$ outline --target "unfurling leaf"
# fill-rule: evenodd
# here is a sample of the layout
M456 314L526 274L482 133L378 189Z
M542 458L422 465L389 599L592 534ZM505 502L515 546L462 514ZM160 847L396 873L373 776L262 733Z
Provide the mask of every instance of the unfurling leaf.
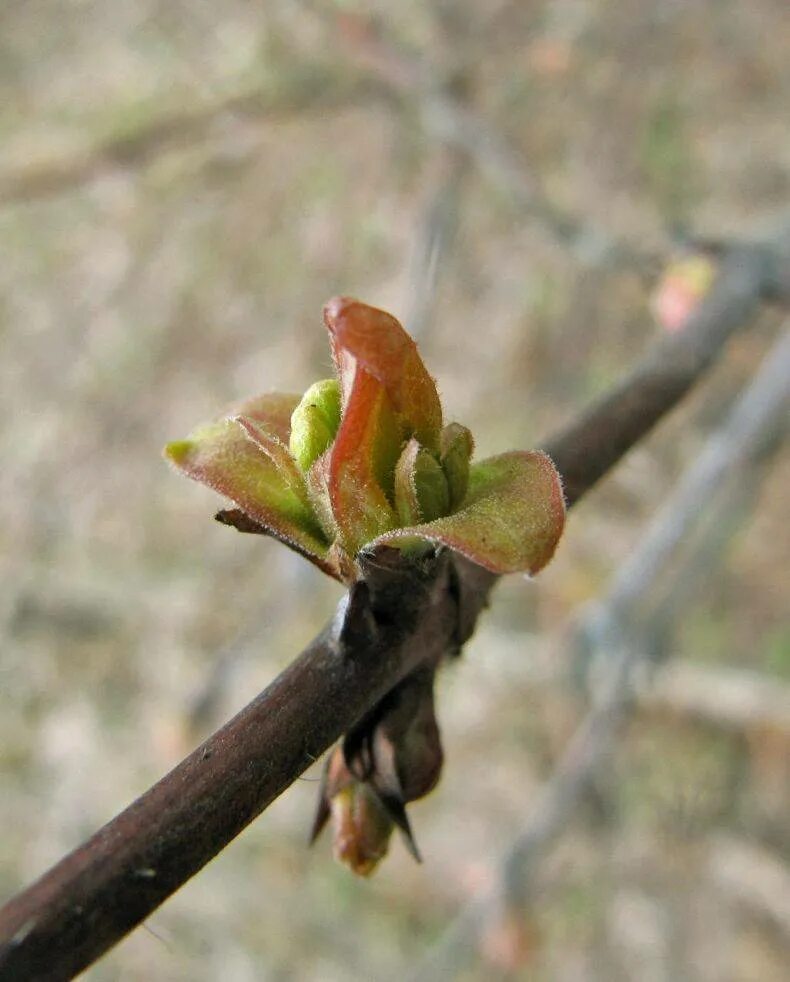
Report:
M181 472L217 491L233 502L257 523L266 527L272 535L297 548L323 566L328 553L329 545L308 502L306 488L295 467L289 467L284 459L288 449L280 442L277 432L282 433L282 413L290 402L289 417L298 397L277 395L262 397L237 407L243 415L233 418L226 417L198 428L186 439L168 444L164 454ZM249 433L254 430L258 439L253 439Z
M454 514L429 522L383 534L367 548L375 549L379 545L403 547L422 539L447 546L493 572L501 573L523 571L535 574L551 559L563 529L565 508L560 478L549 457L539 451L506 453L471 466L468 495Z
M450 504L450 496L447 479L441 465L433 455L412 438L406 445L398 461L395 471L395 502L401 525L409 525L431 520L448 513Z
M345 377L349 372L359 368L372 377L385 389L394 410L422 445L437 452L442 422L441 406L435 383L424 366L415 343L396 319L386 312L347 297L339 297L328 302L324 309L324 319L331 336L334 356L343 384L344 396L347 391Z
M328 491L331 510L337 527L340 545L352 554L381 532L397 526L395 512L380 481L384 457L400 444L386 440L386 434L396 425L386 393L378 382L364 372L359 371L355 374L336 439L328 455Z
M195 431L188 440L170 444L165 453L185 474L223 493L241 512L225 511L223 520L241 530L267 532L289 544L333 576L350 583L361 575L357 556L384 543L418 554L444 544L495 572L536 571L550 559L562 529L564 509L559 477L548 458L536 452L507 454L470 466L474 442L468 428L453 422L442 428L442 412L436 385L424 365L415 344L393 316L354 299L339 296L327 304L323 312L339 379L318 381L301 397L272 394L243 403L224 419Z
M471 432L465 427L457 423L450 423L442 430L440 443L441 451L440 456L441 464L447 480L450 496L450 509L455 510L460 504L466 495L469 479L470 460L472 456L474 444Z
M340 424L341 409L339 384L336 379L318 381L310 386L292 413L289 443L290 450L303 472L307 472L316 459L327 450L335 438Z

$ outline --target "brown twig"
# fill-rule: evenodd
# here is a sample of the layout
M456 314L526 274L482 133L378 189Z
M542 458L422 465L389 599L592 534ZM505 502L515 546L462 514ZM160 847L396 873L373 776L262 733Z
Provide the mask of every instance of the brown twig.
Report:
M412 571L405 581L386 569L373 570L370 583L356 586L325 630L264 692L142 797L0 910L0 981L67 979L87 966L132 929L222 849L329 746L417 664L435 662L468 639L496 578L448 553L429 569ZM754 315L778 267L790 270L790 229L763 244L733 248L710 295L682 335L663 341L612 395L547 444L566 479L570 504L574 503L674 405L721 352L730 334Z
M602 670L596 684L594 703L578 726L549 781L544 785L526 824L503 856L494 888L468 902L410 976L410 982L452 976L459 971L489 919L511 910L521 917L533 896L535 867L548 847L567 826L597 772L609 758L614 740L635 701L634 674L649 658L649 649L628 632L628 619L637 603L651 590L671 552L694 517L699 518L699 502L709 499L727 476L749 465L760 453L766 439L784 419L790 399L790 333L784 332L754 378L737 401L722 427L711 437L703 453L692 462L629 560L622 566L604 597L592 608L578 630L601 657ZM786 718L788 709L778 694L769 707L772 723Z
M723 258L715 287L694 314L685 330L658 343L627 378L606 395L577 421L543 445L546 450L561 466L567 501L572 504L593 485L682 398L717 357L725 340L748 320L759 297L785 299L790 297L790 228L784 228L771 243L734 246Z

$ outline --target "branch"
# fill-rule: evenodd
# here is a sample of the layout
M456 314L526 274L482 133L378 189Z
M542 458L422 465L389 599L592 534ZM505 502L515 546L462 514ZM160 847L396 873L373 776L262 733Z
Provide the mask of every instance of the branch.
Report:
M729 899L763 917L767 916L782 933L786 940L790 940L790 873L781 860L758 845L730 836L720 834L714 838L708 849L707 863L709 876L716 886Z
M67 978L85 968L141 921L222 849L321 754L417 664L436 661L468 640L496 577L446 552L418 581L398 582L395 574L383 569L350 592L327 627L277 679L240 713L145 794L0 911L0 981ZM725 260L719 280L683 334L661 342L615 393L547 444L566 483L572 505L673 406L719 355L732 332L755 314L776 270L777 255L789 267L790 228L779 237L756 246L735 248Z
M779 680L753 671L718 666L714 668L684 661L662 666L638 694L640 706L653 710L668 712L673 716L683 716L701 720L729 730L778 734L790 741L790 685Z
M771 358L767 359L754 381L741 397L727 424L711 437L693 467L688 469L667 503L650 523L640 547L620 568L607 594L605 605L597 619L616 623L622 619L622 611L633 608L638 599L647 595L650 586L665 568L673 552L684 540L700 517L701 505L715 495L718 488L735 464L742 464L754 458L761 450L758 440L770 437L771 429L783 419L779 414L787 402L790 376L790 331L777 342ZM766 419L772 423L772 427L766 426Z
M524 830L518 835L501 860L497 886L469 903L451 924L436 946L428 951L409 980L415 982L453 975L491 915L506 910L523 910L528 902L535 865L576 813L576 808L597 772L610 755L614 739L634 700L634 671L648 659L649 648L627 634L624 621L633 604L650 589L661 568L658 558L667 559L670 545L677 544L678 515L686 516L688 500L705 501L727 475L745 466L761 451L764 438L784 419L790 400L790 329L780 338L718 432L710 439L703 454L687 468L676 489L655 518L646 537L615 578L613 585L580 629L605 660L605 670L596 687L595 702L574 733L553 774L543 790ZM773 715L785 719L789 708L779 700L770 705Z
M603 398L576 422L543 446L557 462L565 483L566 498L571 505L595 483L680 400L714 361L727 338L745 322L754 311L756 297L761 293L769 299L790 297L790 227L786 227L771 244L735 246L725 255L715 287L691 318L685 330L658 343L627 379Z

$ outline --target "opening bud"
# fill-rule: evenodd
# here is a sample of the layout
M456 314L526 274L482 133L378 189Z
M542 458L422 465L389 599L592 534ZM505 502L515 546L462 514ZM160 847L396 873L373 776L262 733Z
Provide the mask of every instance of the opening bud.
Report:
M325 452L334 440L340 424L341 408L340 385L335 379L318 381L310 386L292 414L289 444L290 450L302 471L307 472L316 459Z
M431 521L448 513L450 502L450 494L447 480L441 466L431 452L420 446L413 437L406 445L397 463L395 473L395 502L400 522L405 526Z
M466 494L468 486L470 462L473 450L473 439L470 431L462 425L457 423L451 423L442 429L440 444L441 448L440 459L449 489L450 503L450 509L454 510L460 505Z

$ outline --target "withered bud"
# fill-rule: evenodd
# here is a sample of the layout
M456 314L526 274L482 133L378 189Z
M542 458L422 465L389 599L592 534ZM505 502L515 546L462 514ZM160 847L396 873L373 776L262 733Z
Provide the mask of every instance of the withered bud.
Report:
M387 852L393 823L375 792L367 783L354 781L333 797L330 803L333 828L333 853L336 859L346 865L357 875L368 876Z
M336 859L349 867L356 875L368 876L387 852L393 823L374 789L365 782L357 779L348 769L342 747L336 747L330 755L325 770L311 840L314 842L331 816L333 833L333 853Z
M409 850L417 861L421 861L405 808L407 803L425 795L436 785L441 771L443 756L433 699L433 670L420 669L397 685L346 737L342 746L335 749L327 761L312 837L313 841L332 817L334 856L360 875L368 875L386 853L393 826L398 827Z

